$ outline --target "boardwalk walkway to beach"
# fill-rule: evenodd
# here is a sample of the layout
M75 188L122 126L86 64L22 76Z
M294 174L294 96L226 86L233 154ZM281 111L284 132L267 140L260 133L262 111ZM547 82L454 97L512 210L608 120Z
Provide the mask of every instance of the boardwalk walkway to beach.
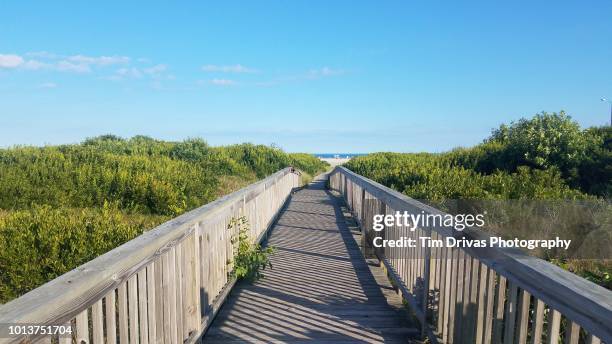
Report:
M489 234L472 228L461 233L448 226L422 226L412 230L391 226L375 232L372 224L376 216L401 212L442 216L443 212L337 165L332 171L304 188L300 188L300 172L290 166L240 190L174 218L153 229L0 307L0 324L38 324L71 327L69 334L37 335L23 332L13 336L0 336L0 343L81 343L104 344L129 343L303 343L402 343L417 342L465 344L480 343L548 343L589 344L612 343L612 292L543 260L512 250L489 248L406 246L373 247L377 237L391 242L424 236L439 241L464 235L485 240ZM232 224L236 218L247 218L249 237L276 247L272 260L273 268L264 270L265 277L253 284L235 280L232 273L237 231Z
M307 342L328 343L379 342L406 343L408 338L418 333L415 327L408 323L407 316L401 309L401 299L391 287L383 269L373 262L368 263L364 258L352 233L343 214L340 200L325 189L325 180L319 180L312 183L309 188L296 192L272 229L268 242L277 249L272 259L273 268L265 271L265 278L253 284L240 282L234 289L204 338L205 343L250 342Z

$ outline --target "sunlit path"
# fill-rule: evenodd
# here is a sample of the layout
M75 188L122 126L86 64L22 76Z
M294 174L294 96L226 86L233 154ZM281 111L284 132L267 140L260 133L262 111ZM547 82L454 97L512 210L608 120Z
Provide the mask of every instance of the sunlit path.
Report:
M272 259L273 269L265 271L265 278L253 284L241 283L237 285L207 332L204 342L317 342L340 343L363 342L405 342L417 333L416 329L408 323L406 315L401 311L401 300L391 288L383 270L364 259L342 212L341 201L325 189L325 182L321 180L312 183L309 188L295 193L273 229L268 242L278 249Z

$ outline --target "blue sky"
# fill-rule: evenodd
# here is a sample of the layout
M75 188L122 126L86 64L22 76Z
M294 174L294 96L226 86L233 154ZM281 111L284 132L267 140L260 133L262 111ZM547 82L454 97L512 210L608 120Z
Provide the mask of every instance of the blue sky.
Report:
M246 142L276 144L288 151L323 152L438 151L478 143L497 125L542 111L565 110L583 126L601 125L609 122L609 107L598 98L612 96L612 1L471 1L467 2L349 1L295 1L222 2L88 1L35 2L3 1L0 7L0 145L76 143L87 137L108 133L129 137L138 134L174 140L201 136L213 145Z

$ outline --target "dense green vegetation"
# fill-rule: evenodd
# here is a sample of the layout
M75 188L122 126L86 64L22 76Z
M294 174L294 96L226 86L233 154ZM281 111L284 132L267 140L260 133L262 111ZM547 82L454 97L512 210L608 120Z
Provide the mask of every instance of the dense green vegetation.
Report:
M377 153L353 159L346 165L349 169L396 189L414 198L431 200L458 199L578 199L593 197L611 198L612 192L612 127L605 127L583 130L568 116L562 113L541 113L529 120L523 119L508 126L503 125L481 144L470 148L459 148L442 154L422 153Z
M243 144L213 148L200 139L192 139L181 142L165 142L142 136L137 136L127 140L111 135L106 135L86 140L82 144L40 147L17 147L0 150L0 303L5 302L109 250L166 220L238 189L287 166L293 166L313 176L327 167L319 159L307 154L288 154L279 149L259 145Z
M275 252L275 248L271 246L262 247L259 243L253 243L249 235L249 225L245 216L239 218L233 218L228 225L228 229L232 234L231 242L235 245L232 259L228 263L231 267L231 271L230 275L238 279L243 279L250 282L253 282L264 277L262 271L268 267L273 268L269 257Z
M584 130L566 114L562 113L541 113L530 119L522 119L494 130L484 142L471 148L459 148L442 154L418 153L377 153L352 159L346 166L355 172L377 181L416 199L421 199L435 206L443 207L446 200L585 200L589 202L608 202L612 194L612 127L591 128ZM576 260L564 260L557 263L609 288L612 284L610 265ZM567 235L578 238L588 236L583 227ZM601 228L602 223L590 223L588 230ZM604 222L608 228L605 234L609 235L609 222ZM604 221L611 220L603 213ZM609 211L609 204L601 209ZM533 226L524 230L533 232Z

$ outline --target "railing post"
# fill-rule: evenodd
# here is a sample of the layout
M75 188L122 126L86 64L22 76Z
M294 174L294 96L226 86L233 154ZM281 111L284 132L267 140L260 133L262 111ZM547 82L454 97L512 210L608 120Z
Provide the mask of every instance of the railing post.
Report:
M425 248L425 251L423 259L424 261L423 282L422 291L422 304L423 320L423 324L421 324L421 337L425 337L426 333L426 329L428 325L428 320L429 292L431 262L431 249L428 244ZM433 232L428 227L427 231L427 235L431 238Z
M366 236L366 224L367 220L366 219L368 216L366 212L366 204L365 200L366 196L366 193L364 188L362 188L361 195L361 217L362 217L360 222L361 228L361 243L362 251L365 256L365 249L367 241Z

